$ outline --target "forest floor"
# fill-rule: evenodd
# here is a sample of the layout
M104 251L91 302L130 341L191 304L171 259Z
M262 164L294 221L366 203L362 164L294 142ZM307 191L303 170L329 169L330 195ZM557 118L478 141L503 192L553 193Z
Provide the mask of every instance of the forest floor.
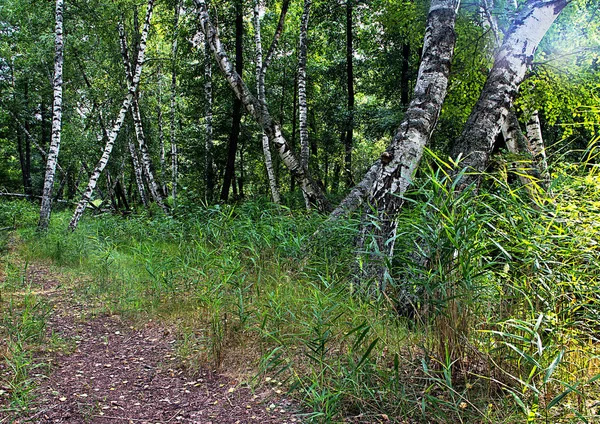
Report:
M177 338L176 332L164 324L153 321L129 320L117 315L110 315L74 294L74 284L84 283L70 280L43 263L28 264L24 280L28 284L25 291L0 292L1 331L12 315L23 329L36 312L30 307L25 313L18 297L35 296L35 306L43 304L43 336L36 345L23 341L28 352L16 352L5 333L0 341L0 423L203 423L292 423L302 421L295 413L299 408L295 403L277 393L277 388L262 387L254 390L219 370L201 369L193 372L183 366L176 352ZM19 354L30 353L31 362L19 360ZM29 370L26 376L18 376L21 366ZM7 278L0 270L0 284ZM14 400L20 395L20 404Z

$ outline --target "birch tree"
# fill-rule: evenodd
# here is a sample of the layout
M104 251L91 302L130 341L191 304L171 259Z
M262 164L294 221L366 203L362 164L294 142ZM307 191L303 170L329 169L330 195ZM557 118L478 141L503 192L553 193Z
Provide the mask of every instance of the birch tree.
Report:
M255 42L256 56L255 58L256 72L257 96L260 103L266 105L265 82L265 76L268 64L263 63L263 58L261 34L261 11L260 0L254 0L254 20ZM266 169L272 198L274 203L280 204L280 196L277 184L267 135L263 131L261 134L261 139L265 165ZM276 44L278 38L281 32L289 4L289 0L286 0L282 6L281 18L272 43ZM270 49L269 53L274 52L274 49Z
M413 176L439 116L446 93L456 37L455 24L459 0L432 0L427 20L422 57L413 97L406 112L404 119L395 134L389 147L381 156L379 167L376 163L368 173L373 175L373 183L368 191L368 201L376 210L374 221L364 220L359 241L359 250L372 242L371 248L375 251L362 271L367 277L375 277L382 289L388 273L385 261L393 256L397 224L396 215L404 203L402 196L411 184Z
M211 52L207 37L204 37L201 47L204 51L204 73L205 79L204 83L205 103L205 169L206 191L206 198L209 202L214 196L214 186L215 184L213 164L213 101L212 78Z
M136 137L138 144L139 150L141 154L144 174L146 176L151 194L155 202L167 213L169 210L164 201L161 188L155 179L151 158L148 149L144 133L139 104L138 97L137 87L135 93L132 99L130 108L132 115ZM128 52L128 47L124 28L122 22L118 26L119 32L122 58L124 63L126 80L129 88L133 83L133 77ZM139 171L136 162L137 155L130 145L130 149L136 174L136 180L140 181L138 177Z
M173 24L173 38L171 52L172 69L170 108L170 133L171 155L172 181L172 188L171 192L173 205L174 209L176 206L178 175L178 152L176 140L176 105L177 83L177 64L176 60L177 54L177 39L180 3L178 0L175 5Z
M208 40L215 58L234 93L240 99L251 116L260 124L267 135L271 144L275 147L282 161L288 168L310 199L311 203L315 204L320 211L330 211L330 205L319 186L313 181L306 169L302 167L290 149L282 133L281 128L272 118L267 107L263 107L257 99L251 93L239 74L234 70L227 54L222 45L217 29L212 25L205 0L195 0L198 11L201 28Z
M298 92L299 128L301 152L300 156L301 162L301 166L306 170L308 170L310 152L309 148L308 129L308 113L306 89L307 79L306 73L307 55L307 43L308 23L310 14L310 10L312 2L311 0L304 0L304 6L301 21L299 41L298 66ZM310 200L306 193L306 187L302 186L303 193L307 210L310 209Z
M153 7L153 0L149 0L143 29L140 39L139 48L132 79L132 83L128 87L128 91L123 101L118 115L111 129L101 157L94 169L91 175L86 189L82 197L75 210L69 225L71 231L75 230L90 200L102 172L107 164L115 142L124 121L126 113L130 107L140 81L150 23Z
M56 0L55 27L55 54L54 67L53 90L53 109L51 142L46 161L46 168L38 228L43 231L48 229L52 206L52 195L55 175L60 147L61 135L63 83L64 44L63 39L63 14L64 4L63 0Z
M567 4L567 0L529 0L518 13L504 39L480 96L459 138L455 141L450 150L450 156L455 159L461 158L461 167L468 169L471 173L462 179L460 189L464 188L477 180L477 175L486 169L496 136L501 130L511 109L520 84L523 80L539 43L554 21Z
M532 157L534 165L539 171L540 176L543 183L548 184L550 177L548 171L548 167L546 153L540 123L538 110L535 110L531 115L527 123L526 130L527 133L528 149Z

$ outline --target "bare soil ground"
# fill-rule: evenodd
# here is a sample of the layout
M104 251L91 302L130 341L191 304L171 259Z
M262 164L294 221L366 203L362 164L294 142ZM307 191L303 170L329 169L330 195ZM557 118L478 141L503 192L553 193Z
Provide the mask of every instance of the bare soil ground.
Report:
M47 375L37 375L36 399L26 414L15 414L0 412L0 423L153 423L191 423L214 424L245 423L294 423L302 421L295 413L299 409L293 402L279 395L271 388L263 388L254 392L246 385L208 369L191 374L183 367L175 352L176 336L172 330L152 321L142 324L129 323L118 316L89 316L85 305L74 301L68 285L61 284L58 277L42 264L28 267L28 276L38 296L42 297L51 305L51 312L47 319L46 329L48 337L64 341L71 348L61 349L43 349L36 356L38 361L50 365ZM0 360L0 374L7 372L5 362ZM0 397L0 410L6 401Z

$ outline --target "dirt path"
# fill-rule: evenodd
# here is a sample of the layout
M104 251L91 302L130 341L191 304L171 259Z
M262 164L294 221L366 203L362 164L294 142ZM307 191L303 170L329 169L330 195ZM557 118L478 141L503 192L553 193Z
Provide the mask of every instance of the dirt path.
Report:
M29 276L39 290L38 295L45 297L53 309L47 321L47 332L72 344L71 354L44 354L43 361L51 364L51 375L40 379L36 392L37 399L30 414L16 418L0 411L0 423L10 422L19 423L178 423L226 424L231 423L297 423L301 420L292 413L297 407L267 387L256 394L242 384L207 370L192 376L181 368L175 353L176 336L169 330L151 321L136 329L116 316L102 316L84 319L86 310L82 305L74 303L64 287L54 278L47 268L38 265L28 268Z

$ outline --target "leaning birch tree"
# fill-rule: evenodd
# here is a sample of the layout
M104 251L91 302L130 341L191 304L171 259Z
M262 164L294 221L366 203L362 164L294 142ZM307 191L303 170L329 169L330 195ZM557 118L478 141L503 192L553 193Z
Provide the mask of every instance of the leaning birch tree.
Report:
M310 176L307 169L303 168L291 150L282 132L280 125L274 121L266 106L261 104L252 94L240 76L234 69L222 44L217 30L211 23L207 5L205 0L195 0L198 12L201 28L210 45L211 49L220 68L235 94L242 102L247 111L262 127L269 138L270 142L277 151L282 161L286 165L290 172L298 182L311 201L320 211L325 212L330 210L330 205L321 189Z
M48 229L52 206L52 195L55 175L60 147L61 136L63 83L64 42L63 41L63 16L64 4L63 0L56 0L55 25L55 53L53 85L53 105L52 134L50 147L47 155L46 166L38 229L43 231Z
M461 190L478 180L478 174L486 169L494 145L495 137L501 130L510 112L520 84L523 80L532 61L537 47L549 28L567 4L567 0L529 0L522 8L514 19L495 58L493 67L489 74L481 94L466 123L462 133L455 141L450 150L450 156L455 159L461 158L461 166L471 172L464 177L460 186Z
M130 107L140 81L145 52L153 7L153 0L148 0L147 10L143 29L140 40L138 53L133 74L132 83L128 85L128 91L123 101L118 115L110 132L104 148L102 156L91 174L87 187L82 196L82 197L75 210L69 225L71 231L75 230L87 206L96 187L100 176L107 164L115 142L124 121L126 114Z
M369 172L374 174L373 182L368 192L368 201L377 212L373 221L364 219L359 240L359 249L373 241L372 247L377 254L371 255L370 259L363 271L367 277L374 277L381 287L386 279L387 271L386 260L393 255L397 225L397 214L404 202L402 196L411 184L413 176L436 124L446 95L456 37L455 26L459 0L432 0L427 19L422 56L413 96L403 120L395 134L389 147L381 156L379 164L375 164Z
M153 169L152 162L148 149L144 133L140 110L138 98L137 88L131 102L130 108L132 115L136 137L141 155L144 175L146 176L151 194L154 200L166 214L169 210L164 201L162 191L160 186L156 180ZM128 52L128 48L125 31L121 21L118 26L122 58L124 64L127 83L129 88L133 83L133 77ZM132 149L130 143L130 149L132 153L132 158L136 155ZM136 168L136 180L139 172ZM134 167L136 166L135 159L134 160Z
M261 33L261 13L260 0L254 0L254 27L255 47L256 51L255 56L257 96L260 103L266 105L265 82L265 75L271 58L275 50L276 45L281 33L289 5L289 0L285 0L283 4L279 22L273 41L272 46L268 53L267 60L263 61L263 57ZM276 180L268 138L263 130L261 137L264 158L271 195L274 203L280 204L280 195Z

